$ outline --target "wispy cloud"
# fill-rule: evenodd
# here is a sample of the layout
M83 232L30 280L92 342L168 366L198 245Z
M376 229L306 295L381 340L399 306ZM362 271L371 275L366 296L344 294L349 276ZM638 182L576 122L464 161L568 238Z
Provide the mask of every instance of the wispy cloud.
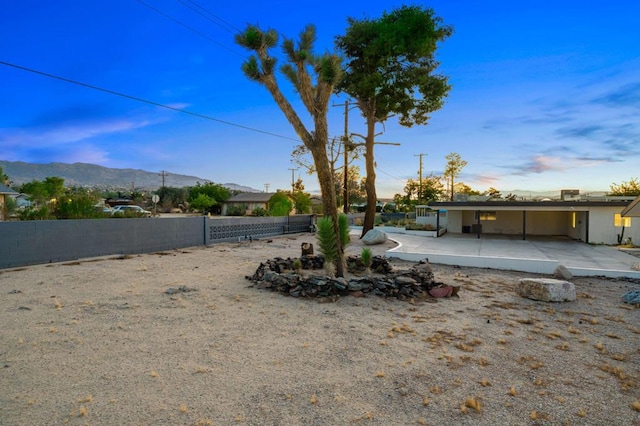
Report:
M640 83L631 83L619 87L603 95L593 98L592 103L599 104L614 108L627 107L640 108Z
M139 121L128 119L116 118L118 119L107 119L100 121L72 122L57 123L52 125L17 129L0 129L0 143L6 146L10 146L16 149L32 149L74 143L105 135L124 132L148 126L151 121L143 120Z
M526 162L520 165L508 166L507 168L514 170L513 174L519 176L525 176L533 174L540 174L550 172L562 172L577 168L593 167L605 163L613 163L620 160L610 157L592 157L588 156L572 157L563 157L544 155L534 155Z

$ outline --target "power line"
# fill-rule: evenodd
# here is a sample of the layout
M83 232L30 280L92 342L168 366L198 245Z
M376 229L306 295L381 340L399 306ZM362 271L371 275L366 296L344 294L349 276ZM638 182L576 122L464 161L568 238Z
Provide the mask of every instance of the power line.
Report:
M195 6L195 7L188 5L184 1L180 0L175 0L179 3L205 18L221 28L233 34L243 32L237 28L223 19L216 15L211 12L204 7L192 0L186 0ZM199 9L205 12L205 13L198 10Z
M139 3L159 14L179 25L189 30L213 43L243 58L246 56L241 54L229 47L221 43L189 25L184 23L162 11L151 5L147 3L142 0L135 0Z
M55 79L80 86L129 99L158 107L167 109L205 119L228 125L284 139L294 141L300 144L300 140L277 134L226 121L202 114L148 100L134 96L111 90L59 76L3 61L0 61L0 64L39 75Z

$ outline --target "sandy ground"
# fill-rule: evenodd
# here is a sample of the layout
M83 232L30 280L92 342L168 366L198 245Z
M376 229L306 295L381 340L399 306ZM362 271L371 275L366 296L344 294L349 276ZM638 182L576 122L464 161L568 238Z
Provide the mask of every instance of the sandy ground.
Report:
M110 257L0 271L0 425L243 425L423 425L527 425L531 424L608 425L640 425L640 309L622 303L621 296L640 285L629 281L592 278L574 279L579 298L575 303L550 304L521 298L512 291L517 279L531 274L433 265L437 280L461 286L460 297L413 304L374 296L344 297L334 303L319 303L312 299L296 299L254 288L245 278L266 258L299 256L301 241L316 242L310 235L124 257ZM167 294L166 289L185 286L194 291ZM348 250L359 254L361 243L356 239ZM382 253L394 243L374 247L374 253ZM410 263L391 261L399 269L409 268Z

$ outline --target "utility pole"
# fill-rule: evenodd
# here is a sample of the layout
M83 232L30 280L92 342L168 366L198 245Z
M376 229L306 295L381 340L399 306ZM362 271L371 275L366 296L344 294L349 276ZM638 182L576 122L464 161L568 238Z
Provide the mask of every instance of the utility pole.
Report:
M344 126L343 147L344 160L343 175L343 210L346 215L349 211L348 188L348 154L349 138L348 123L349 101L347 100L342 104L337 104L333 106L344 106L345 108L344 114L345 118Z
M419 157L419 186L418 203L421 204L422 196L422 179L423 163L423 159L422 161L423 156L428 155L428 154L421 153L419 154L413 155Z
M299 169L295 168L290 168L287 170L291 170L292 175L291 178L292 194L294 191L295 187L294 176L294 172Z
M166 176L168 176L168 173L164 170L159 173L159 176L163 177L162 178L162 186L163 194L164 196L165 180Z

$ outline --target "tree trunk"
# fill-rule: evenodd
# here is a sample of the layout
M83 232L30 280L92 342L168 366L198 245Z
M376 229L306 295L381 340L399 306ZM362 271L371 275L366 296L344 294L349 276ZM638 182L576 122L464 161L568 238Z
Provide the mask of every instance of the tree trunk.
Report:
M336 264L336 277L344 277L346 267L346 263L342 244L340 240L340 232L334 182L333 176L331 173L331 168L328 161L325 147L318 143L319 146L309 147L315 163L322 196L323 209L324 215L330 217L333 224L334 232L337 239L337 250L338 258Z
M362 231L361 238L370 230L374 228L377 203L377 197L375 183L376 177L375 173L374 152L375 126L375 116L370 112L367 117L367 133L365 143L365 153L366 177L365 186L367 199L364 222Z

